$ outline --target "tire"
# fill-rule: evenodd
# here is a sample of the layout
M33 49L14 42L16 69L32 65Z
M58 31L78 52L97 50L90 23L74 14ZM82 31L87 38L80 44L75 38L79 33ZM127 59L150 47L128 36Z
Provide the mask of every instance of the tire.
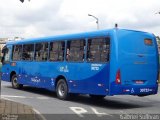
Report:
M56 93L58 98L62 100L67 100L69 98L68 87L68 86L65 80L64 79L60 79L57 84L56 89Z
M96 100L101 99L105 99L103 98L107 95L94 95L90 94L90 96L91 98Z
M17 78L16 74L14 74L11 79L12 85L13 88L17 89L21 89L23 86L23 84L19 84L17 81L18 78Z

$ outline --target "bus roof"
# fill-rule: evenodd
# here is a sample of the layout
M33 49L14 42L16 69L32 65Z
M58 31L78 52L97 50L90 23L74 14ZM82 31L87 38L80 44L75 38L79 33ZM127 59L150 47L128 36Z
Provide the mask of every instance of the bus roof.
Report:
M97 37L98 35L98 37L105 36L109 36L113 33L117 31L125 31L123 32L128 31L139 32L147 34L148 34L152 35L151 34L146 32L134 30L125 29L113 28L114 29L100 30L89 32L78 33L72 34L59 35L55 36L44 37L36 38L25 39L16 41L9 41L5 44L23 44L37 42L49 42L55 40L55 41L62 40L80 39Z

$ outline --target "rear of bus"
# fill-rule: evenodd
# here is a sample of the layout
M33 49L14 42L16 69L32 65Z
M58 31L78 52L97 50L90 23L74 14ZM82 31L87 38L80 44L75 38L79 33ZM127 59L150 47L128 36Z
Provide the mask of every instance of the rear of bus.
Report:
M112 73L110 80L110 94L113 95L124 95L122 94L133 95L144 96L154 94L156 94L158 89L158 69L159 71L158 64L158 52L156 40L155 35L144 32L128 30L116 30L115 34L114 45L113 45L115 49L116 50L111 53L114 54L111 59L114 59L112 63L111 64L111 75Z

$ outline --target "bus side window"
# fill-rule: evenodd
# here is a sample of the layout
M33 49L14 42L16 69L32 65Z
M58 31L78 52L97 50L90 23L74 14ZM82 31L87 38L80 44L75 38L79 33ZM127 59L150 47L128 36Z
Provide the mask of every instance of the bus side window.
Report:
M49 55L50 57L50 61L63 61L64 59L64 54L65 42L63 41L54 41L56 42L51 42L50 45L50 51Z
M70 47L71 41L67 41L66 56L66 60L69 61L70 59Z
M90 62L107 62L109 61L109 57L110 51L109 53L110 43L110 39L108 38L95 38L91 39L88 39L88 43L87 56L87 60Z
M97 53L99 53L99 49L100 47L98 43L100 42L98 40L94 38L95 39L88 39L88 45L87 56L87 60L91 62L96 61L98 61L99 57L98 55L101 55Z
M15 45L13 46L13 50L12 57L13 61L16 61L21 60L22 49L22 45Z
M102 46L101 57L101 61L104 62L108 62L109 61L110 51L110 38L105 38L102 43L103 48Z
M35 60L38 61L46 61L48 57L48 43L38 43L37 45L36 43L35 52Z
M72 40L67 42L66 59L68 61L72 61L79 62L84 61L84 56L85 44L85 40L81 39L82 40Z
M23 45L23 51L22 56L22 60L26 60L27 61L28 60L29 61L33 60L34 56L34 44L26 44L28 45Z

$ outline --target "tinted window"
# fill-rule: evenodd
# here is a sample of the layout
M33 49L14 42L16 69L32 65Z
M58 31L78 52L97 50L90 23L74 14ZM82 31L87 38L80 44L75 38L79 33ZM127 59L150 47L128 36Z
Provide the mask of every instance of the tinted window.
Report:
M48 43L38 43L37 45L36 43L35 50L35 60L38 61L46 61L48 57Z
M88 39L88 43L87 56L88 61L93 62L105 62L109 61L109 53L110 49L109 51L110 47L110 39L108 38L96 38L92 39Z
M151 39L145 39L144 42L146 45L151 45L149 46L153 45L153 43Z
M85 44L85 40L71 40L73 41L69 41L68 40L67 45L66 60L69 61L78 61L76 62L80 61L84 61L84 54Z
M14 45L13 48L13 54L12 58L14 61L21 60L22 50L22 45Z
M3 54L2 63L6 63L9 62L10 58L10 49L5 46L2 51Z
M23 49L22 58L24 60L33 60L34 56L34 44L30 44L26 45L23 45Z
M64 54L65 42L63 41L59 41L57 42L51 42L50 45L50 61L63 61L64 59Z

